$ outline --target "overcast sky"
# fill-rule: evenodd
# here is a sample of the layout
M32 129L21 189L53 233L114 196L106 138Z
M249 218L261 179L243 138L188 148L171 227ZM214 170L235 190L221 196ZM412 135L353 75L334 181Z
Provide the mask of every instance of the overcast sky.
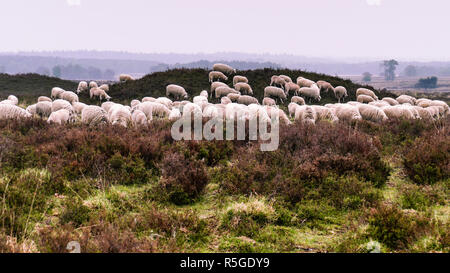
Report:
M126 0L0 0L0 51L78 50L82 49L111 50L152 53L164 52L189 53L237 52L256 53L284 53L316 57L342 57L393 58L415 60L450 60L450 0L260 0L255 1L245 0Z

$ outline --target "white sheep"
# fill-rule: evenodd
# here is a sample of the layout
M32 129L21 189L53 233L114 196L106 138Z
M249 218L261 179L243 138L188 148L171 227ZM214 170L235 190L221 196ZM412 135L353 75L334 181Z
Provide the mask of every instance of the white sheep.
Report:
M366 120L374 122L382 122L388 120L388 118L384 111L380 108L372 105L362 104L358 106L357 106L360 113L360 114L364 120Z
M119 81L121 82L132 81L136 80L130 75L126 74L122 74L119 77Z
M362 103L368 103L376 101L370 96L366 95L360 95L358 96L357 97L357 102Z
M38 102L44 102L42 101L52 102L52 99L45 96L41 96L38 98Z
M223 97L221 96L226 96L231 93L239 94L240 96L240 92L232 88L223 86L221 86L215 89L215 97L218 98Z
M397 100L399 104L403 104L408 103L412 105L415 105L416 101L417 100L413 97L408 95L402 95L396 98L396 100Z
M156 100L156 98L150 97L144 97L142 100L142 102L155 102Z
M433 114L435 113L433 113L428 109L418 106L413 106L413 107L418 113L420 117L420 119L427 120L432 120L434 119Z
M335 96L339 103L341 102L341 99L344 100L344 98L348 96L346 88L342 86L339 86L335 88L334 91Z
M237 75L233 77L233 86L234 86L238 83L249 83L248 79L246 77Z
M378 98L374 92L373 91L366 88L358 88L356 92L356 97L361 96L359 95L363 95L370 96L375 101L379 100L378 99Z
M83 124L88 124L86 125L94 126L107 123L108 121L108 116L106 111L102 108L98 106L90 105L84 108L81 115L81 120Z
M134 108L141 103L139 100L134 99L134 101L133 99L130 103L131 108Z
M61 88L57 87L53 87L55 88L52 88L51 93L51 98L55 99L60 98L60 96L64 91L65 93L65 90Z
M213 82L211 85L211 90L210 88L211 95L210 95L211 97L215 96L215 90L219 87L227 87L229 86L224 83L220 82Z
M187 99L188 98L188 94L184 88L178 85L172 84L171 84L166 87L166 97L170 97L171 96L175 98L175 100Z
M202 97L208 98L209 94L208 96L208 91L206 90L204 90L200 92L199 96L204 96Z
M283 110L276 107L270 106L264 106L265 109L270 119L272 118L273 114L277 113L279 118L280 123L282 123L286 125L288 125L292 124L285 112Z
M264 89L264 97L274 97L279 98L282 104L284 99L285 101L287 98L285 93L283 89L277 87L269 86Z
M75 112L75 113L80 114L82 113L82 111L87 105L83 103L79 102L75 102L71 104L73 105L72 106Z
M390 106L394 106L399 104L399 102L393 98L388 97L384 97L383 99L382 97L382 101L387 102Z
M7 99L8 100L12 101L14 105L17 105L19 101L17 97L13 95L9 95Z
M161 118L167 117L170 115L171 111L168 107L163 104L155 102L144 102L140 104L139 104L136 109L140 110L146 114L148 120L151 121L153 118L153 116L163 117Z
M30 113L32 116L36 115L36 104L31 104L33 105L29 105L26 109L26 111Z
M55 112L62 109L65 109L72 113L74 110L72 106L68 101L60 99L56 99L58 100L53 101L51 108L51 112ZM38 104L42 104L45 102L42 102Z
M115 104L109 109L108 114L108 118L109 122L113 125L119 125L124 127L128 127L128 126L131 122L131 113L127 108L122 105L118 104Z
M314 125L316 121L316 113L313 107L306 105L301 105L303 106L299 106L295 107L295 120L303 123L306 124Z
M240 104L248 105L253 104L259 104L259 101L254 97L246 95L243 95L239 97L237 101Z
M276 101L274 99L267 97L265 97L262 102L262 105L271 106L276 106Z
M284 87L286 83L286 82L282 77L275 75L271 77L271 81L270 86L275 85L275 86L279 86L280 88L284 88Z
M36 114L40 116L41 117L49 117L52 112L52 107L53 103L51 102L45 101L41 101L36 104ZM55 107L56 110L59 107ZM69 109L71 108L67 109L65 110L71 110ZM65 108L61 108L59 109L63 109Z
M239 91L242 94L253 95L253 91L251 87L248 83L240 82L235 85L234 86L235 90Z
M50 123L63 124L71 122L74 122L74 117L73 119L72 113L65 109L61 109L55 112L52 112L48 119L47 118L47 123Z
M382 108L382 109L385 113L389 119L401 118L406 119L413 119L415 118L413 112L409 109L406 107L399 105L395 105L397 106L387 106Z
M192 103L187 103L183 108L183 116L191 115L193 114L192 118L193 117L202 117L202 110L200 106L196 104Z
M88 83L85 81L80 81L78 85L77 91L77 95L78 94L82 92L88 91L89 89Z
M370 102L367 104L372 105L380 108L382 107L389 106L391 105L387 102L382 100L378 100L380 101L376 101Z
M173 105L173 101L166 97L161 97L157 98L154 102L159 103L164 105L168 108L171 109Z
M107 84L103 84L98 88L104 90L105 92L109 92L109 85Z
M334 105L335 113L339 120L341 120L345 122L353 122L362 120L362 118L361 114L360 114L357 106L353 106L348 104L336 104L338 105Z
M227 97L233 102L237 102L237 101L241 95L236 93L231 93L227 94Z
M430 106L438 106L443 107L444 110L443 115L444 116L448 114L449 114L449 106L446 102L439 100L432 100L430 104Z
M24 109L15 105L11 104L0 104L0 119L11 119L28 118L32 116L32 114L31 114Z
M293 82L291 78L289 76L285 75L279 75L278 77L282 79L287 83L291 83Z
M111 102L105 102L101 104L101 108L105 110L108 113L112 106L113 106L117 103Z
M181 118L181 113L179 109L175 108L173 109L172 109L170 113L168 118L169 118L170 121L175 121Z
M293 117L295 114L297 107L301 106L294 102L291 102L288 106L288 109L289 117Z
M222 97L221 100L221 104L225 105L231 103L232 103L231 99L227 97Z
M98 86L97 82L93 81L92 80L89 84L89 89L96 88L98 88Z
M201 96L195 96L193 99L193 103L200 104L202 102L208 102L208 101L207 97Z
M289 91L290 92L292 91L294 95L298 96L300 90L300 86L292 82L286 82L285 87L286 88L284 88L287 95L289 95Z
M320 90L317 85L314 84L310 86L312 87L303 87L298 90L299 95L309 98L310 100L313 99L317 101L321 101Z
M334 109L329 108L324 106L316 105L312 105L311 107L313 108L316 114L316 121L323 120L334 122L336 122L339 120L335 113Z
M8 100L2 100L4 101L0 101L0 104L6 104L15 105L14 101Z
M297 96L293 96L291 99L291 102L296 103L299 105L304 105L306 104L304 99L301 97Z
M90 98L98 97L100 101L104 100L105 99L108 101L112 98L103 90L99 88L95 87L90 89Z
M323 91L330 92L328 91L333 91L334 93L334 88L329 82L321 80L317 81L317 84L321 92Z
M144 112L143 112L139 110L134 110L132 114L132 121L135 127L136 126L143 126L148 124L148 120L147 117Z
M220 80L227 81L228 79L228 77L226 75L219 71L211 71L209 74L209 82L211 83L215 81L216 80Z
M235 69L228 65L221 63L217 63L213 65L213 70L216 71L221 72L225 74L231 74L236 73L236 69Z
M296 82L298 86L299 85L302 89L302 87L310 87L315 84L317 84L313 81L302 77L298 77Z
M75 102L79 102L78 94L77 96L74 92L68 91L64 91L64 92L60 94L60 98L67 101L71 103L71 104Z

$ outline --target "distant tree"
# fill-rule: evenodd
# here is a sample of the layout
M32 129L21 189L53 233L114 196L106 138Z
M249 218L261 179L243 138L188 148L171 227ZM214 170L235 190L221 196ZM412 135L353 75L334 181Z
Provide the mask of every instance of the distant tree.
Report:
M405 76L409 77L413 77L417 76L417 69L416 67L412 65L408 65L404 70L404 72Z
M396 60L392 59L390 60L386 60L381 64L384 68L384 76L386 81L393 81L395 78L395 72L396 68L399 64Z
M62 74L62 68L60 66L56 66L54 67L53 67L52 71L52 75L56 77L60 78Z
M369 72L365 72L364 71L362 80L367 83L367 82L371 82L372 78L372 74Z
M113 80L115 76L115 72L113 70L109 69L105 70L103 74L103 78L109 80Z
M434 76L433 77L421 78L415 86L418 88L432 89L437 87L437 84L438 78Z
M50 76L51 74L49 68L42 66L40 67L36 70L36 73L41 75Z

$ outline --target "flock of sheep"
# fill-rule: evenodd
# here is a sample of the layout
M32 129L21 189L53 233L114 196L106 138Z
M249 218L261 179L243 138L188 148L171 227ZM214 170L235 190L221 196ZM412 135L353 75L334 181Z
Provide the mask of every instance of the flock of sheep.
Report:
M407 95L402 95L396 98L384 98L380 101L373 91L363 88L358 89L356 93L357 101L340 103L347 95L347 89L341 86L335 87L325 81L315 82L299 76L294 84L291 78L285 75L276 75L271 78L270 85L264 89L264 98L261 103L253 96L253 90L246 77L237 75L233 76L233 88L220 81L227 81L229 75L235 74L236 70L226 64L215 64L209 75L211 86L209 91L203 90L199 96L195 96L192 101L188 101L189 96L185 89L178 85L171 84L166 87L166 97L155 98L151 97L131 101L130 105L124 105L108 101L112 98L107 93L110 87L105 84L100 86L95 82L80 82L76 92L68 91L56 87L51 90L51 97L39 97L37 103L29 106L25 109L18 106L18 98L12 95L6 100L0 102L0 119L15 118L25 118L35 116L47 118L47 122L62 124L79 121L84 124L93 125L108 123L124 126L135 126L146 125L155 118L166 118L173 121L185 116L194 114L203 118L220 118L235 117L238 112L241 118L248 119L255 117L269 121L275 112L279 117L281 122L287 124L291 124L290 116L297 122L313 124L321 120L351 122L362 120L369 120L375 122L380 122L393 118L436 120L446 116L449 112L449 106L443 101L424 99L416 99ZM339 103L322 105L307 105L305 100L310 101L321 101L321 92L333 92ZM89 105L79 102L78 94L88 91L91 98L97 97L100 101L107 100L101 106ZM289 117L277 104L277 100L283 103L292 94L288 110ZM119 78L121 82L134 80L131 76L122 74ZM221 102L213 103L209 101L215 99Z

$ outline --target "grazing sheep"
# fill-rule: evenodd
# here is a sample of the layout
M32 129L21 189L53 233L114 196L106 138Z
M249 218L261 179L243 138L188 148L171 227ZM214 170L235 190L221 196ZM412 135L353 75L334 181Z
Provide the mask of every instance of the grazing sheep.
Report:
M38 98L38 102L42 102L47 101L48 102L52 102L52 99L49 98L45 96L41 96Z
M247 83L249 82L247 78L243 76L242 76L237 75L233 77L233 86L234 86L238 83Z
M19 101L17 97L13 95L9 95L7 99L8 100L12 101L14 105L17 105Z
M241 83L238 83L234 86L235 90L239 91L242 94L253 95L253 91L250 85L247 83L239 82Z
M366 88L360 88L358 89L357 89L356 93L356 97L361 96L359 95L363 95L370 96L372 98L373 98L374 101L378 100L378 98L373 91Z
M44 117L49 117L52 112L52 108L53 104L52 102L45 101L41 101L36 104L36 114L40 116L41 118ZM71 109L69 108L70 109L65 109L67 110ZM57 107L54 108L57 109ZM60 108L63 109L65 108Z
M60 93L60 98L67 101L71 103L71 104L75 102L79 102L78 94L77 96L74 92L68 91L64 91L61 95Z
M339 104L332 108L336 109L335 110L335 114L338 118L338 119L349 123L362 120L362 118L361 114L360 114L357 106L354 106L346 104Z
M300 90L300 86L292 82L286 82L285 87L286 96L287 95L289 95L289 92L292 91L294 95L298 96Z
M334 115L334 110L324 106L314 105L310 106L313 108L316 114L316 121L323 120L331 121L332 122L336 122L339 120L335 114Z
M90 89L90 98L98 97L100 101L104 100L105 98L108 102L111 98L104 90L95 87Z
M145 113L139 110L134 110L131 117L133 125L136 126L143 126L148 124L148 121L146 116Z
M109 92L109 85L107 84L102 84L99 88L105 91L105 92Z
M194 114L193 117L199 116L197 117L202 117L202 110L200 106L196 104L192 103L187 103L183 108L183 116L191 115L192 113Z
M217 63L213 65L213 70L216 71L221 72L225 74L231 74L236 73L236 69L235 69L228 65L221 63Z
M142 100L142 102L155 102L156 100L156 98L150 97L144 97Z
M130 104L131 107L134 108L141 103L139 100L134 99L134 100L131 101Z
M221 96L226 96L231 93L239 94L240 96L240 92L232 88L228 87L221 86L221 87L216 88L215 93L215 97L218 98L223 97Z
M52 112L48 119L47 118L47 123L50 123L63 124L71 122L74 122L74 117L73 119L72 113L65 109L61 109L55 112Z
M24 109L15 105L11 104L0 104L0 119L10 119L14 118L15 119L32 117L32 114L28 112Z
M136 80L130 75L126 74L123 74L119 75L119 81L121 82L132 81Z
M287 98L285 93L283 89L277 87L269 86L264 89L264 97L274 97L279 98L282 104L284 99L285 101Z
M296 103L299 105L304 105L306 104L304 99L301 97L297 96L293 96L291 99L291 102Z
M305 124L307 124L314 125L316 121L316 113L313 107L307 105L303 105L301 106L297 106L295 109L295 121L299 121Z
M211 71L209 74L209 82L211 83L215 81L216 79L219 80L227 81L228 79L229 78L222 73L223 72L215 71Z
M60 98L60 96L64 91L65 93L65 90L61 88L57 87L54 87L51 91L51 98L55 99Z
M389 97L386 97L382 99L382 101L387 102L389 105L394 106L399 104L399 102L398 101L394 99Z
M357 97L357 102L362 103L368 103L376 101L370 96L366 95L360 95L358 96Z
M172 99L171 101L169 98L164 97L160 97L156 99L155 102L165 105L167 108L171 109L173 105Z
M32 116L36 115L36 104L31 104L33 105L29 105L26 109L26 111L30 113Z
M296 83L301 87L299 88L306 87L310 87L315 84L317 84L313 81L302 77L298 77Z
M293 117L295 114L297 107L301 106L294 102L291 102L288 106L288 109L289 117Z
M188 98L188 94L184 88L178 85L172 84L171 84L166 87L166 97L170 97L171 96L175 98L175 100L187 99Z
M381 107L390 106L390 104L388 102L381 100L377 101L367 103L370 105L371 105L381 108Z
M93 81L92 80L89 84L89 89L96 88L98 88L98 86L97 82Z
M203 102L206 102L207 104L208 100L207 97L201 96L195 96L193 99L193 103L200 104Z
M103 104L102 102L101 108L105 110L108 113L111 108L112 107L117 103L111 102L104 102Z
M248 105L253 104L259 104L259 101L254 97L246 95L242 95L244 96L240 96L237 101L240 104Z
M8 100L2 100L4 101L0 101L0 104L6 104L15 105L14 101Z
M427 120L429 121L434 119L433 114L428 109L418 106L413 106L413 107L418 114L419 114L420 118L420 119Z
M215 94L215 90L219 87L227 87L229 86L224 83L220 82L213 82L211 85L211 90L210 88L211 94L210 96L213 97Z
M265 97L262 102L263 105L270 106L276 106L276 101L274 99L267 97Z
M88 83L86 81L83 81L79 82L79 84L77 90L77 94L80 94L82 92L88 91L89 89Z
M241 95L239 94L233 93L229 93L228 95L227 93L227 97L233 102L237 102L237 101Z
M430 112L430 113L434 120L435 118L436 120L440 118L441 116L441 111L442 107L438 106L430 106L423 109L428 110L426 111ZM443 113L443 110L442 111Z
M108 121L108 115L106 111L100 107L99 106L89 105L84 108L81 115L81 122L84 124L91 125L89 126L94 126L107 123Z
M170 113L168 118L169 118L170 121L175 121L181 118L181 113L179 109L175 108L173 109L172 109Z
M144 102L140 104L139 104L136 109L141 111L145 113L149 121L153 120L153 116L157 116L162 118L167 117L170 115L171 111L168 107L163 104L155 102Z
M362 104L361 102L355 101L350 101L346 103L353 106L358 106Z
M360 114L364 120L366 120L374 122L382 122L388 120L388 118L384 111L380 108L372 105L362 104L358 106L357 105Z
M233 102L229 99L231 98L226 97L222 97L221 100L221 104L225 104L224 105L232 103Z
M119 125L124 127L128 127L128 124L132 123L131 122L131 113L127 108L122 105L118 104L116 104L112 106L108 112L108 118L109 122L113 125Z
M321 81L317 81L317 84L321 92L323 91L330 92L328 91L333 91L334 93L334 88L330 83L326 81L320 80Z
M321 101L320 90L317 85L313 84L315 85L311 85L311 87L303 87L299 89L299 95L309 98L310 100L313 99L317 101Z
M289 76L285 75L279 75L279 78L283 79L286 83L291 83L293 82L291 78Z
M396 100L397 100L399 104L403 104L408 103L412 105L415 105L416 103L416 99L414 97L407 95L402 95L396 98Z
M288 125L292 124L285 112L283 110L276 107L270 106L264 106L265 109L270 119L272 118L273 114L277 113L278 114L280 123L282 123L286 125Z
M51 112L55 112L62 109L65 109L72 113L73 112L74 112L72 105L68 101L60 99L53 101L51 108ZM42 103L44 103L43 101Z
M284 87L286 83L286 81L282 78L279 76L275 75L271 77L271 81L270 86L274 85L280 87L280 88L284 88Z
M348 96L346 88L342 86L339 86L335 88L334 91L335 96L339 103L341 102L341 99L344 100L344 98Z
M401 118L404 119L414 119L414 115L412 111L406 107L400 106L402 105L399 105L395 106L387 106L382 108L382 109L385 113L389 119Z
M75 112L75 113L80 114L82 113L82 111L87 105L83 103L79 102L75 102L71 104L73 105L72 106Z
M443 116L447 116L445 115L449 114L449 109L450 111L448 104L446 102L439 100L432 100L430 104L430 106L438 106L443 107L444 110L443 115Z
M223 117L224 111L224 109L220 108L216 105L212 104L210 104L203 110L202 115L203 118L211 118L209 119ZM226 98L225 96L224 98Z
M202 97L208 98L209 94L208 96L208 91L206 90L204 90L200 92L199 96L204 96Z

